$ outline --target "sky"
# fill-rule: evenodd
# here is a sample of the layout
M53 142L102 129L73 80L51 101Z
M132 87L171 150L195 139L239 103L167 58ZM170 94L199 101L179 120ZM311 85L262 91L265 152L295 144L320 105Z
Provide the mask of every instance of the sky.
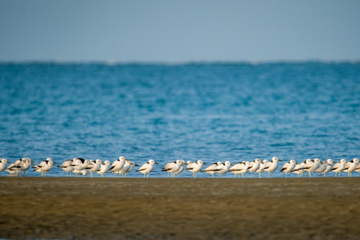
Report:
M247 1L217 0L69 0L54 1L43 0L0 0L0 62L35 61L71 61L158 62L230 61L301 61L312 60L335 61L360 61L360 1L354 0L270 0L251 0Z

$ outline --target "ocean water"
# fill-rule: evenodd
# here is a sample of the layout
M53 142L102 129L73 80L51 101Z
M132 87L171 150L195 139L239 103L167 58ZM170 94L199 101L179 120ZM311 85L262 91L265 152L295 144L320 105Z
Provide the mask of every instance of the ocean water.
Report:
M337 63L304 62L300 63L263 63L259 64L241 63L169 64L116 64L88 63L66 64L44 63L0 64L0 157L13 161L22 157L29 157L37 163L49 156L58 164L68 158L80 157L113 161L122 155L140 165L152 158L158 162L150 177L166 177L167 173L161 172L161 168L166 162L178 159L191 160L201 159L208 164L219 161L235 162L258 158L270 160L274 155L286 161L294 158L297 162L316 157L324 160L331 158L337 161L341 158L348 160L360 156L360 63ZM54 167L47 176L66 176L65 172ZM143 177L140 173L133 171L127 177ZM191 173L184 171L180 177L191 177ZM283 178L279 167L274 176ZM28 176L39 176L39 174L28 171ZM206 173L201 173L198 177L210 177ZM223 177L234 177L229 173Z

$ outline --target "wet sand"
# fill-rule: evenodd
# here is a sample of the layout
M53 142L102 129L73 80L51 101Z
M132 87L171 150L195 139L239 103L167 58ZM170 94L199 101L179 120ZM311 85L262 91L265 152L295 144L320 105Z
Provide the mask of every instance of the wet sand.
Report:
M0 238L13 239L39 238L44 239L360 239L360 178L267 179L157 179L73 178L48 178L0 177Z

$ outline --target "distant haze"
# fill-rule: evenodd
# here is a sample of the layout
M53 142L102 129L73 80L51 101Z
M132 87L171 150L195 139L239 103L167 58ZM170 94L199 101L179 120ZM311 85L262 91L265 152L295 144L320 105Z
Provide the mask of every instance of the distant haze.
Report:
M38 0L26 1L12 0L6 1L0 0L0 61L89 61L156 62L219 61L283 61L322 60L331 61L350 60L360 60L360 1L305 0L297 1L252 1L173 0L158 0L98 1L92 0L80 1L66 0L58 1Z

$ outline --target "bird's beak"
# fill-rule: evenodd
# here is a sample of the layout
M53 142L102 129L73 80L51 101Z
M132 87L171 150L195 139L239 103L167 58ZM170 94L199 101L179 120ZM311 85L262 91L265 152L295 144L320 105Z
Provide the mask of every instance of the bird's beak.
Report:
M234 166L234 164L230 164L230 166Z
M203 165L208 165L205 163L203 163Z
M140 166L137 164L135 164L135 166Z
M35 164L35 162L33 161L31 161L31 164Z
M278 159L278 161L283 162L283 160Z
M160 164L156 162L155 162L155 164Z

